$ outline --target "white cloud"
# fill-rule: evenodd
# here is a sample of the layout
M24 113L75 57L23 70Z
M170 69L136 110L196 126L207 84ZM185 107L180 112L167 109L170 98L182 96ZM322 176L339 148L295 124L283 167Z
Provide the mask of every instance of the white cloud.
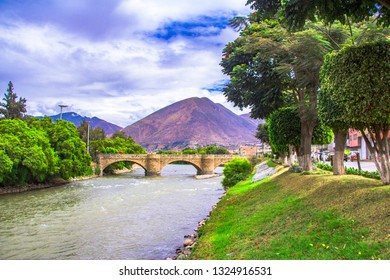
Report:
M143 30L155 30L163 24L173 20L178 21L184 21L202 15L213 15L213 16L225 14L231 15L236 12L245 14L249 9L245 6L247 0L199 0L195 1L183 0L182 1L178 0L123 0L118 6L115 12L120 15L124 15L131 16L137 19L137 23L136 27Z
M12 80L17 94L27 99L28 113L35 115L50 115L59 113L59 104L67 104L70 110L90 116L96 116L119 125L125 126L171 103L194 96L207 97L232 109L221 93L211 93L204 88L212 88L227 78L222 74L219 63L223 46L237 36L236 32L219 24L199 26L199 18L244 13L249 10L245 6L246 0L191 1L124 0L107 16L123 18L134 16L130 21L133 25L126 25L124 20L122 31L118 33L119 27L106 27L104 35L99 37L91 30L80 32L69 23L51 18L36 20L20 16L0 18L0 48L0 86L5 93L8 81ZM200 33L195 36L180 34L181 30L172 30L170 24L175 21L190 23L191 32ZM75 5L79 5L77 1L71 1L60 8L68 12ZM90 9L90 13L94 13L94 7L77 6L80 11ZM165 37L164 32L177 32L170 36ZM153 36L155 31L163 36ZM88 13L88 17L95 18ZM63 18L59 13L58 18ZM194 19L196 24L192 25Z

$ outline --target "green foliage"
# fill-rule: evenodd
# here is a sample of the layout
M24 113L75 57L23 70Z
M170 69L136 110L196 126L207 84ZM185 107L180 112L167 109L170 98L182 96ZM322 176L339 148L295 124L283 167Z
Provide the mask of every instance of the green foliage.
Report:
M184 148L186 149L182 150L182 154L198 154L198 151L193 149L188 148Z
M302 158L302 164L305 170L311 170L310 154L312 141L311 135L317 122L317 96L320 85L319 73L323 63L324 55L332 50L335 44L325 31L322 24L313 24L300 32L290 32L278 22L269 20L261 22L254 22L246 29L241 32L239 39L226 45L223 51L224 57L221 64L224 73L230 76L230 82L223 90L225 96L236 106L250 108L252 116L259 118L267 118L278 108L292 106L299 109L300 129L300 146L297 150ZM273 148L279 152L287 151L286 143L274 143ZM295 138L289 137L289 142L296 143Z
M87 174L91 172L91 158L86 152L86 144L82 141L76 128L74 124L67 121L61 120L57 120L57 123L52 126L48 131L48 134L50 138L51 144L58 154L61 160L60 165L60 176L65 179L67 179Z
M390 169L389 142L387 136L389 132L390 116L390 80L388 74L390 71L390 40L382 39L384 40L364 44L357 46L350 46L326 56L324 65L321 72L322 90L326 105L321 105L326 108L331 104L337 104L337 117L331 119L333 125L339 125L345 123L352 127L357 128L364 132L363 136L368 144L367 147L374 156L374 160L378 163L378 169L384 184L390 184ZM381 157L381 162L377 159ZM368 138L365 133L369 134Z
M268 132L268 125L267 123L263 123L258 125L256 133L256 138L260 140L261 142L266 143L270 143Z
M367 178L378 179L380 180L381 179L380 175L378 171L371 172L371 171L360 170L352 167L346 167L345 170L346 174L353 175L357 175L362 176ZM333 171L333 166L323 163L316 163L317 167L328 171Z
M4 150L0 150L0 184L1 186L3 182L6 181L7 176L12 172L13 164L13 162L8 156Z
M116 154L120 153L125 154L145 154L146 152L141 145L135 143L131 137L124 138L120 137L116 137L112 139L107 138L102 140L96 140L90 142L90 151L92 158L95 162L99 159L97 157L99 153L107 154Z
M164 154L166 155L171 154L180 154L180 152L176 151L164 150L160 150L156 153L159 154Z
M373 123L379 124L386 123L390 123L390 82L388 75L390 72L390 41L377 41L379 42L365 44L356 47L352 46L327 55L321 73L321 89L328 97L333 104L338 104L339 108L342 112L341 120L353 123L362 123L366 124ZM382 71L375 71L379 69Z
M333 171L333 166L323 163L319 162L315 164L317 165L317 167L327 171Z
M226 148L212 145L213 146L208 146L200 149L199 152L199 154L230 154L229 152Z
M210 146L203 147L196 149L186 148L181 151L177 151L163 150L158 151L157 154L204 154L230 154L230 153L226 148L218 146L212 145Z
M226 164L225 165L223 171L224 179L223 177L222 184L226 190L227 189L235 185L239 182L243 180L247 179L250 174L252 168L251 164L248 159L247 159L236 158Z
M117 138L118 137L124 139L132 139L131 137L127 137L126 133L124 131L118 130L120 131L116 131L111 137L113 139Z
M276 17L291 29L300 29L305 26L306 20L310 20L314 21L321 20L328 24L338 21L348 25L350 19L357 22L369 19L376 15L379 24L387 27L390 23L390 1L360 0L355 1L341 0L315 0L311 1L301 0L248 0L247 5L251 4L251 8L257 11L257 19L259 20ZM384 4L384 7L379 8Z
M91 165L91 158L86 151L86 144L80 139L79 133L74 124L64 120L59 120L55 123L48 117L41 119L33 119L29 120L29 126L45 131L49 139L52 148L55 150L56 154L59 158L59 162L58 166L60 172L56 175L64 179L67 179L79 176L88 175L92 174Z
M105 139L106 137L106 135L103 129L99 127L94 128L90 127L89 128L89 141ZM85 120L84 119L77 129L79 133L80 137L83 141L83 142L87 143L88 139L88 127L89 125L87 121Z
M275 153L287 153L289 148L288 149L288 145L299 146L300 140L300 134L301 128L299 115L297 110L290 107L281 108L273 112L269 117L267 121L268 128L268 132L270 143L272 148Z
M122 134L115 134L115 137L110 139L106 138L102 140L96 140L90 142L90 153L93 159L96 163L98 160L98 155L101 154L146 154L146 152L141 145L135 143L131 137L122 137L121 138ZM126 168L130 169L132 165L130 162L118 162L111 165L105 169L105 173L112 173L116 170L120 170L126 167Z
M5 185L23 185L29 183L40 183L45 181L47 177L55 174L58 170L58 157L50 144L47 134L43 131L35 128L31 128L27 126L26 122L19 120L2 120L0 123L0 162L1 168L0 177L0 184Z
M277 110L272 113L267 120L268 134L272 149L276 153L288 153L288 146L292 145L296 147L299 147L301 139L300 135L301 133L301 124L299 114L297 109L290 107L285 107ZM323 145L331 143L333 139L333 133L330 128L326 126L321 122L317 120L317 124L313 131L313 144Z
M12 91L14 90L11 80L8 84L7 93L4 94L4 98L2 99L6 102L0 102L0 115L3 115L3 118L8 119L22 119L24 115L25 112L26 114L26 99L24 98L20 98L17 101L18 95Z
M331 128L323 123L321 119L319 119L313 131L313 134L312 139L313 139L312 143L316 145L325 145L329 144L333 141L334 137L334 135Z

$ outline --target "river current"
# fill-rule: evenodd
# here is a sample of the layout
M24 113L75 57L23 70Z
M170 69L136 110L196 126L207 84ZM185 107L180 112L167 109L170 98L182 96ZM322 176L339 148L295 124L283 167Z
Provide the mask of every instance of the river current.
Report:
M71 183L63 186L15 194L0 196L0 259L39 260L54 259L58 260L75 259L95 260L100 259L107 260L114 259L145 260L162 259L175 256L176 249L182 246L185 235L193 233L200 221L205 218L224 192L221 183L221 177L202 179L195 179L196 169L190 165L172 165L165 166L160 177L144 177L144 170L140 168L131 173L97 178ZM222 169L218 167L217 172L221 173Z

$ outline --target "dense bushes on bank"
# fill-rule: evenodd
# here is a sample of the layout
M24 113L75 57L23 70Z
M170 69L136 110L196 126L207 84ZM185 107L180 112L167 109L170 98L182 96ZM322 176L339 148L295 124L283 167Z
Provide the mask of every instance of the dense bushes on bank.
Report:
M235 185L239 182L244 180L247 179L251 172L252 168L251 164L249 160L245 158L244 159L238 158L236 158L231 161L225 164L223 171L224 179L223 177L222 184L226 190L227 189Z
M91 163L91 158L86 152L86 145L80 138L76 128L72 123L60 120L55 123L49 118L42 119L31 119L27 121L15 119L5 119L0 121L0 186L14 186L46 182L52 178L60 178L67 179L79 176L92 174Z

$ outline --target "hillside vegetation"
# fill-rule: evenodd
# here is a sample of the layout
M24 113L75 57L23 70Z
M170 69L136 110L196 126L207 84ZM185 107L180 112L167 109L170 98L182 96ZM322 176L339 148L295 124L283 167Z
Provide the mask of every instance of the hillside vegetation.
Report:
M383 186L380 181L353 175L335 176L325 170L306 175L289 172L287 168L279 167L279 173L258 182L252 183L250 178L229 189L212 213L205 226L200 229L199 237L190 259L291 259L337 260L342 259L390 259L390 186Z

